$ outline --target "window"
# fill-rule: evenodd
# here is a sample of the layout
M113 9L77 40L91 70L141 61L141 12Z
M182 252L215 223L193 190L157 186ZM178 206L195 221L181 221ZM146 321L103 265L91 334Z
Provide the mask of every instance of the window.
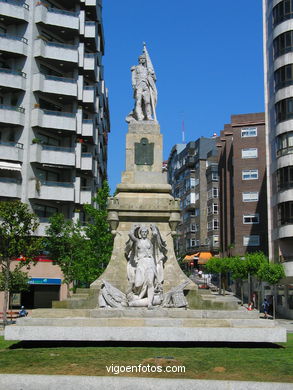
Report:
M243 224L258 224L259 222L259 214L251 214L247 215L243 215Z
M242 194L242 198L243 202L251 202L258 201L259 197L259 193L257 192L243 192Z
M208 200L214 198L218 198L219 194L219 189L216 187L212 187L208 192Z
M195 210L195 216L199 216L200 214L200 210L201 209L197 208Z
M258 235L251 235L249 236L243 236L243 246L259 246L260 244L260 236Z
M242 180L254 180L258 179L258 169L253 169L249 170L242 170Z
M214 247L218 247L219 245L219 236L217 235L213 235L212 238L212 244Z
M216 219L212 219L214 220L208 221L207 228L208 231L214 230L218 230L219 228L219 221Z
M287 189L292 188L293 188L293 166L288 166L277 170L277 181L278 191Z
M257 127L245 127L247 128L242 128L241 131L241 136L242 138L247 137L256 137L257 135Z
M248 148L246 149L242 149L242 157L243 159L250 158L257 158L258 156L258 149L256 148Z
M284 202L278 205L278 222L279 226L290 224L293 224L293 201L287 201L289 202Z
M218 214L218 205L217 203L213 203L213 204L208 206L207 211L208 211L208 215L214 214Z
M58 213L58 208L49 206L36 204L36 205L33 206L33 209L36 215L40 218L48 218L52 216L57 213Z
M286 65L276 70L274 74L275 84L275 91L277 91L280 89L293 84L293 64L288 64L290 65Z
M58 173L51 171L46 171L39 169L37 169L37 176L41 181L58 182L60 178L60 176Z
M284 0L280 2L273 8L273 25L274 27L278 25L280 23L286 20L293 18L293 1L291 0Z
M292 97L290 98L284 99L280 101L275 104L276 118L276 123L278 123L293 118L293 99Z
M195 232L198 230L196 229L197 225L195 224L191 224L190 226L190 230L191 232Z
M286 53L291 52L293 51L293 31L286 31L275 38L273 42L274 52L274 57L275 59L280 56Z
M277 158L288 154L292 154L293 152L293 133L292 131L290 132L284 133L278 136L276 140L277 146L276 144L277 152Z

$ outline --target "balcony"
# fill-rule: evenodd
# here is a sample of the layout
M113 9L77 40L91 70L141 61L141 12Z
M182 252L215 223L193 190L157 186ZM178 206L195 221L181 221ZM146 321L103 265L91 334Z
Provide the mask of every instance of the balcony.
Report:
M23 107L7 105L0 104L0 123L4 123L16 125L23 125L24 121L24 113L25 111Z
M21 55L27 55L28 45L28 41L26 38L19 36L12 35L4 33L0 33L0 51L8 52Z
M88 103L95 103L96 95L95 89L96 90L95 86L84 86L83 91L83 102Z
M1 197L21 198L21 181L17 179L13 178L0 177L0 191Z
M36 126L46 128L70 131L76 131L76 114L74 113L54 111L38 109L34 109L32 112L32 127Z
M29 188L29 198L33 199L52 200L64 201L73 202L74 200L74 184L70 182L41 181L37 179L33 179Z
M29 5L21 1L5 0L0 0L0 14L10 18L12 18L20 20L28 21L29 9Z
M44 164L48 164L66 166L70 166L75 167L75 149L68 147L59 147L47 145L33 144L30 149L30 162L36 162Z
M92 119L84 119L82 122L82 136L89 137L94 137L95 132L94 129L94 120Z
M292 238L293 236L293 220L289 223L285 225L281 226L278 228L274 230L274 236L279 239Z
M54 94L72 96L77 97L77 81L76 79L60 77L48 75L44 75L39 73L33 75L33 91L41 91L46 93L50 93Z
M94 53L85 53L84 58L84 69L86 70L90 70L94 71L96 69L97 59L97 55Z
M47 25L51 25L76 30L78 30L79 26L79 12L73 12L60 9L51 7L47 8L43 4L39 4L35 10L35 22L38 23L42 22Z
M92 188L90 187L81 187L80 196L80 204L91 204L92 202Z
M5 160L22 162L23 160L23 144L19 143L11 142L6 142L0 141L0 153L1 159Z
M42 39L36 39L34 47L34 57L40 57L47 58L63 62L63 61L67 62L78 63L78 45L65 44L61 43L53 42L47 42Z
M96 6L97 4L96 0L85 0L85 6Z
M97 35L97 23L94 21L86 21L85 24L85 32L84 34L85 38L91 38L95 39Z
M17 89L25 90L26 86L26 74L23 72L4 68L0 68L0 85L4 87L10 88Z
M43 218L41 217L39 218L40 222L38 228L35 230L34 235L42 237L46 236L46 230L50 225L48 218Z
M90 171L94 170L93 169L93 157L92 153L81 153L81 170Z

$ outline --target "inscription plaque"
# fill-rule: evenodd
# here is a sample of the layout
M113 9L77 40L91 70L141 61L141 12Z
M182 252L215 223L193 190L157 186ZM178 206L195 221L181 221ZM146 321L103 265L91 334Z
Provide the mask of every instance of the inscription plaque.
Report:
M138 165L153 165L154 159L154 143L149 143L148 139L146 138L142 138L140 142L141 143L135 143L135 164Z

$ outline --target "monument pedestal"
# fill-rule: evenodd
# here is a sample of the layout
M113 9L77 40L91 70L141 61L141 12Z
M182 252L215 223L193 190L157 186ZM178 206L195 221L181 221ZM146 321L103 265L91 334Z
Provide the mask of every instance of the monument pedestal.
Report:
M167 176L162 167L162 137L159 124L153 121L133 121L129 125L126 137L126 169L122 175L122 182L117 187L117 194L108 201L108 218L114 235L115 235L113 252L108 266L104 273L92 284L91 288L100 288L104 280L125 293L128 287L127 270L127 259L125 255L125 246L129 238L129 233L134 225L145 225L148 229L152 224L158 228L167 249L167 259L164 265L164 274L163 293L185 282L189 284L186 287L186 293L197 290L197 286L183 273L178 264L174 251L173 237L177 225L180 220L180 207L178 199L174 199L171 193L171 187L167 182Z

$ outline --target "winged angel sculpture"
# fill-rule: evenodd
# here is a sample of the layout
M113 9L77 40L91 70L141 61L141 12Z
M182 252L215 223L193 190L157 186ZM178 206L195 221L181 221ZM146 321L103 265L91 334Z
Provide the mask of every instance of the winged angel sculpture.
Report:
M173 289L166 294L163 293L164 271L164 265L167 259L167 248L156 225L151 224L149 229L144 225L134 225L132 229L129 233L129 239L126 244L125 251L125 256L127 260L127 266L128 288L125 294L104 280L99 299L100 307L147 307L149 310L155 306L174 307L185 307L187 304L182 291L188 282L181 285ZM148 237L151 230L151 238Z

